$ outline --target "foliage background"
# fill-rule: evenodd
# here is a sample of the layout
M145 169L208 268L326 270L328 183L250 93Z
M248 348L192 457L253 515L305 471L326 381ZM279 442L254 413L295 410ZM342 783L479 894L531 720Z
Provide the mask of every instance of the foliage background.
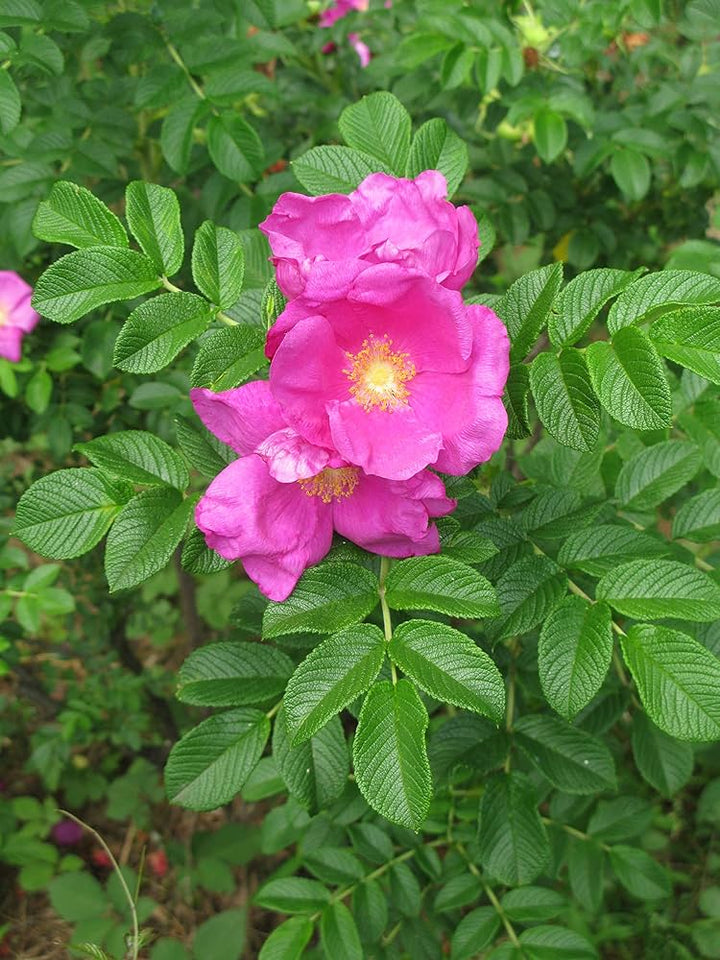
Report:
M375 818L352 791L319 814L266 756L233 804L214 814L188 814L164 802L160 774L170 747L199 717L198 710L173 700L177 671L187 655L211 640L247 639L259 633L255 597L236 569L188 574L179 557L132 592L108 597L97 551L71 563L44 564L9 536L13 507L34 478L84 462L73 445L119 429L145 429L176 445L176 418L191 418L187 396L195 346L169 369L151 375L113 368L115 340L132 307L123 301L94 310L72 327L41 323L17 366L0 360L3 437L2 651L2 794L0 809L4 951L11 956L65 956L68 942L92 941L119 958L130 919L118 884L92 834L66 848L51 833L62 806L101 830L133 884L141 872L140 921L161 938L145 952L155 960L256 956L281 915L295 910L275 888L252 900L263 881L297 874L343 892L371 874L350 902L368 956L454 956L513 956L507 923L524 938L524 956L718 956L718 748L680 743L637 714L627 676L612 674L576 727L603 739L618 770L619 793L609 781L581 790L553 789L523 752L514 761L538 791L549 858L538 883L508 891L477 864L476 820L487 772L503 762L508 744L489 722L452 709L433 712L428 743L439 791L423 838ZM443 117L442 161L461 170L455 202L471 203L482 224L485 256L468 293L489 301L531 270L564 262L567 279L591 267L690 269L720 277L717 206L720 165L717 4L706 0L516 4L375 2L325 32L317 27L317 5L294 0L199 3L89 3L0 0L0 264L34 281L66 249L33 236L32 221L58 178L80 183L122 215L126 184L139 178L177 191L187 243L207 218L239 235L245 262L243 293L229 314L257 327L270 274L265 243L256 226L282 191L329 184L304 157L314 146L340 142L338 116L363 94L390 89L410 111L415 126ZM716 389L697 374L671 367L674 431L628 429L604 419L601 449L586 454L558 444L530 417L531 438L519 438L464 491L459 516L497 552L477 562L494 583L508 564L551 554L581 525L616 521L616 509L653 539L622 554L623 561L647 550L693 564L687 543L673 542L673 520L692 497L715 493L720 461ZM537 628L557 594L555 568L530 595L539 601L517 630L524 639L493 650L527 725L550 715L538 681ZM692 548L716 582L717 505ZM566 561L579 591L589 591L615 560L577 561ZM538 875L538 831L505 885ZM668 450L673 463L649 477L641 470L647 450ZM363 71L346 35L357 29L376 55ZM690 627L713 656L718 652L717 623ZM518 801L529 823L536 805L518 778ZM284 652L297 662L310 644L286 637ZM339 907L323 936L327 944L347 920ZM602 886L603 845L619 848ZM315 899L298 914L322 912L324 895L310 887ZM622 501L620 475L637 478ZM302 940L304 920L296 919L289 933ZM462 140L468 145L469 173L463 177ZM191 283L188 257L177 284ZM607 337L603 316L590 338ZM469 946L456 933L464 916ZM455 755L465 736L471 756Z

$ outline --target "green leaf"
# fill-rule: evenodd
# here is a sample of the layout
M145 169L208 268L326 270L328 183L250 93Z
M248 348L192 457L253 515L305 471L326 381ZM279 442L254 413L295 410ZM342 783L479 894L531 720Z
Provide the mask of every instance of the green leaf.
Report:
M638 619L680 618L695 622L711 622L720 616L720 587L706 574L680 561L659 560L636 560L621 565L608 572L599 583L596 592L597 599L603 599L622 614Z
M587 825L587 833L597 840L612 843L643 834L649 827L653 819L653 807L646 801L636 796L621 796L608 801L600 800Z
M584 272L571 280L561 292L556 301L554 311L549 318L548 329L553 346L560 347L575 343L584 336L601 309L608 301L619 294L632 283L645 269L632 272L614 269L600 268Z
M697 640L671 628L638 623L621 639L624 657L637 685L641 701L652 721L668 735L682 741L712 741L720 738L720 660Z
M604 855L601 846L591 840L571 841L567 857L569 881L573 896L585 909L592 913L597 913L600 908L602 902L604 878Z
M583 505L581 497L574 489L545 489L531 500L529 505L517 516L522 527L535 538L544 539L564 539L579 526L585 526L592 522L598 510L595 505Z
M552 163L566 149L568 132L566 121L559 113L543 107L534 117L533 132L533 139L539 155L545 163Z
M644 155L633 149L627 148L619 150L612 155L610 163L610 173L627 200L631 202L638 202L644 197L650 188L651 178L651 170L648 160Z
M322 881L331 884L346 884L365 879L366 867L356 855L346 848L340 847L322 846L315 849L304 851L303 856L303 863L312 874ZM342 776L347 780L347 762Z
M195 705L220 707L259 704L280 697L293 670L293 662L279 650L260 644L233 641L210 643L192 652L182 665L178 673L176 696L180 701Z
M265 160L265 154L262 142L254 128L239 115L226 113L219 116L212 116L208 122L207 133L207 145L213 164L222 175L238 183L246 183L257 179L261 175Z
M621 505L632 510L642 511L653 509L678 491L694 477L702 467L702 457L699 448L689 441L671 440L656 444L640 451L623 465L616 482L615 494Z
M616 333L620 328L641 322L658 307L682 306L684 304L720 303L720 278L703 273L685 270L665 270L650 274L634 281L618 298L610 310L608 317L608 327L611 333Z
M529 886L520 888L508 891L502 898L501 905L505 913L513 922L524 923L532 923L555 918L568 907L565 897L555 891L545 887Z
M611 416L624 425L640 430L657 430L670 425L672 414L670 392L663 365L654 347L643 332L633 327L620 329L613 337L612 343L600 341L591 343L587 349L586 355L593 387L603 406Z
M508 425L507 436L514 439L522 439L530 435L529 408L530 382L529 369L525 364L513 364L510 368L503 400L508 416Z
M178 491L168 488L155 488L141 493L127 503L117 517L108 536L105 554L105 570L111 593L137 585L147 579L166 565L183 536L195 501L191 498L184 500Z
M453 877L445 883L438 891L433 904L433 911L438 912L445 912L461 908L480 899L483 891L481 881L471 873L467 872Z
M202 340L191 374L191 385L195 387L207 387L215 391L222 391L230 389L244 382L267 364L264 348L265 336L262 328L245 324L238 324L215 332Z
M68 922L77 922L102 915L110 906L105 893L97 880L87 872L74 872L56 877L48 884L48 892L51 904L56 913Z
M341 901L337 900L329 903L324 909L321 917L320 928L320 943L325 960L336 960L341 957L345 960L362 960L366 955L362 947L358 931L352 915L347 907Z
M292 162L292 169L299 182L306 188L311 195L320 195L328 193L350 193L372 172L392 172L376 159L350 147L324 145L313 148Z
M173 104L163 120L160 132L160 143L163 155L168 164L176 173L185 174L188 168L193 144L193 136L195 125L205 108L205 104L194 95Z
M633 717L631 742L634 760L641 775L653 788L666 797L672 797L682 789L690 778L694 763L694 751L690 745L667 735L642 713L636 712Z
M266 909L289 914L311 914L323 908L330 901L330 894L324 885L315 880L299 877L281 877L267 882L258 891L253 899L254 903Z
M87 552L99 542L132 494L132 489L107 477L99 470L92 468L73 468L54 472L37 480L22 496L17 506L13 531L28 547L46 557L61 559L69 559Z
M468 79L475 57L474 51L467 47L462 43L457 43L446 52L441 65L440 74L440 82L443 89L448 90L456 89Z
M7 70L1 70L0 75L0 132L5 135L11 133L20 121L22 106L20 95L12 78Z
M660 556L668 552L667 544L663 541L626 525L600 524L571 534L561 547L557 559L563 567L574 568L598 577L613 569L620 563L641 557L650 558Z
M299 960L313 933L313 923L309 918L298 916L287 920L274 929L261 948L259 955L259 960Z
M537 801L532 783L525 774L515 771L508 774L495 774L487 781L480 808L479 845L479 856L483 868L500 882L509 886L531 883L541 872L549 859L550 849L546 833L537 809Z
M43 315L59 323L70 323L100 306L120 300L129 300L156 289L160 282L152 263L146 256L133 250L116 247L88 247L63 256L46 270L37 281L32 301L34 308Z
M496 241L496 230L491 220L483 211L473 208L478 224L478 231L480 246L478 254L478 263L482 262L494 249Z
M494 942L500 927L500 919L493 907L487 906L476 908L461 919L453 934L451 945L451 960L472 960L481 951L487 948Z
M184 255L184 238L181 224L180 207L176 194L169 188L141 181L132 181L127 185L125 194L126 204L126 216L131 232L145 253L159 272L167 276L172 276L181 268Z
M584 936L574 931L550 925L541 925L522 932L519 938L522 945L522 956L530 960L577 960L597 960L598 954L592 943Z
M623 845L612 846L609 852L611 866L621 884L635 897L645 900L654 900L669 897L671 893L671 884L666 870L641 849Z
M395 630L388 646L388 652L393 662L419 686L434 698L491 717L497 724L503 719L505 708L505 688L503 678L491 658L466 635L444 624L421 620L411 620L400 624Z
M538 672L544 695L552 708L567 720L572 720L596 695L605 679L610 663L613 645L610 610L605 603L591 604L579 597L564 598L549 614L542 628L538 646Z
M246 940L247 912L245 908L223 910L206 920L196 929L193 939L193 954L198 957L213 957L213 960L239 960L245 952ZM155 904L151 901L153 909Z
M313 815L340 799L346 787L349 769L349 755L340 719L334 717L309 739L293 747L287 734L285 713L282 708L275 722L272 746L273 756L291 795Z
M281 603L269 603L263 618L263 637L267 639L286 634L302 632L319 633L331 633L364 619L379 602L378 583L374 574L365 568L349 563L326 563L311 568L304 574L290 597Z
M239 298L242 291L245 265L244 249L239 236L233 231L207 220L196 231L192 253L192 273L196 286L209 300L223 310L233 306Z
M444 119L435 118L425 122L416 132L413 138L407 163L406 177L416 178L424 170L437 169L445 176L448 187L448 196L452 197L464 179L469 163L467 146L463 140L449 127Z
M167 484L183 491L189 484L188 472L180 456L165 442L153 434L138 430L128 430L105 435L84 443L76 444L73 449L84 455L95 465L110 474L134 483L155 486Z
M410 148L411 118L402 103L391 93L381 91L365 96L357 102L346 107L339 116L338 125L341 134L347 145L377 159L393 173L399 176L404 176Z
M239 792L261 756L270 732L270 724L264 713L250 708L239 708L212 716L192 729L175 744L170 753L164 772L167 795L171 802L196 811L212 810L227 803Z
M388 681L377 682L368 693L363 704L353 745L353 758L356 781L360 791L372 808L392 822L418 831L428 814L432 789L429 765L425 745L425 733L428 723L427 711L411 683L401 678L395 685Z
M385 656L385 640L379 628L370 624L358 624L346 628L335 634L313 649L298 667L287 685L284 700L287 723L293 742L299 743L316 733L330 718L344 709L369 688L379 672Z
M0 27L31 26L36 25L42 18L43 14L42 7L34 0L0 0Z
M549 558L542 556L530 556L517 561L504 573L496 585L502 615L490 627L497 640L527 632L543 621L549 611L564 594L566 587L566 577L560 568Z
M189 572L201 575L206 575L218 572L231 566L231 562L225 559L207 546L204 534L199 529L195 528L190 533L185 540L182 551L181 560L182 567Z
M585 795L616 788L615 770L612 756L603 742L582 730L550 716L528 714L518 719L514 728L516 739L540 773L559 789L567 793Z
M115 343L114 354L114 365L120 369L135 373L146 373L157 372L169 364L181 350L204 331L213 319L214 311L204 298L191 293L181 292L172 292L159 295L142 303L132 312L123 326Z
M720 490L707 490L685 502L677 512L673 520L672 535L674 539L683 538L696 542L704 543L720 539Z
M44 413L48 406L52 395L53 382L51 377L45 369L38 368L27 383L25 389L25 400L29 408L35 413L40 414Z
M466 618L480 618L496 616L500 613L495 590L487 579L465 564L447 557L435 556L412 557L397 563L391 569L386 582L386 599L391 608L399 610L430 610L440 612L450 616Z
M536 341L546 322L553 303L561 286L563 272L562 263L558 263L532 271L515 281L497 304L495 310L507 325L512 345L510 357L512 362L522 361Z
M720 307L688 307L664 315L650 327L650 337L660 355L680 364L716 384L720 384Z
M175 421L176 436L182 451L192 466L209 478L213 478L223 469L237 458L237 454L229 447L223 443L201 425L194 426L178 417Z
M562 444L583 451L589 451L594 447L598 437L600 422L600 406L593 390L585 359L580 352L572 348L566 348L557 356L547 352L538 354L530 368L530 384L539 418L551 435Z
M361 940L373 942L380 939L388 923L388 905L386 895L378 882L371 880L366 880L355 888L352 897L352 912L359 929Z

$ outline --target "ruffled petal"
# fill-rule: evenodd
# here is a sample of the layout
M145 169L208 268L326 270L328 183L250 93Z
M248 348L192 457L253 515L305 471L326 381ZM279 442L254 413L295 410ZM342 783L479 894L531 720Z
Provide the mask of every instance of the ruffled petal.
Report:
M25 301L29 304L33 291L31 286L21 277L13 271L0 271L0 308L4 308L10 317L17 307Z
M0 326L0 356L12 362L17 362L21 359L22 349L21 343L22 339L22 332L19 328L11 326Z
M312 444L330 448L332 444L327 412L328 406L333 400L345 399L349 394L349 381L343 370L347 362L344 352L338 347L330 324L323 316L311 316L295 324L285 336L272 361L270 369L270 385L274 396L280 405L287 422Z
M217 476L197 505L195 517L197 525L203 532L208 545L227 560L243 560L252 558L248 575L254 578L251 570L262 571L263 583L260 588L274 599L285 599L294 584L288 588L289 576L297 579L306 567L316 562L329 550L332 534L332 515L330 507L317 497L308 497L297 483L281 484L271 477L266 463L258 455L250 455L233 462ZM273 586L272 569L277 568L277 583Z
M273 397L267 381L253 381L237 388L217 393L205 388L196 388L189 392L196 411L207 429L241 455L246 455L254 451L257 446L271 434L287 426L277 401Z
M507 413L501 399L497 397L487 397L478 393L476 397L476 415L470 423L455 434L444 438L443 448L436 460L432 464L435 469L451 475L464 475L479 464L488 460L500 447L507 429L508 422Z
M292 428L285 428L270 435L255 450L267 463L270 475L279 482L286 483L309 478L321 472L330 462L332 452L309 443Z

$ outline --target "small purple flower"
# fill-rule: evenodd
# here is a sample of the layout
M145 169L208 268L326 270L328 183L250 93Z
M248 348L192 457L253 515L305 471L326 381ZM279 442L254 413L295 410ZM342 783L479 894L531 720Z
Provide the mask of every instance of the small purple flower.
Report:
M68 819L64 819L55 824L52 828L51 835L56 844L60 846L73 846L77 844L81 841L83 834L83 830L81 826L75 822Z

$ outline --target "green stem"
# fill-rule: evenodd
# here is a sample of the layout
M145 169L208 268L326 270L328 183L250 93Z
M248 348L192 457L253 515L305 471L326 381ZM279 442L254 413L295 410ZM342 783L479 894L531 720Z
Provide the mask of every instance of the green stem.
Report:
M131 912L133 931L130 960L138 960L140 941L138 918L134 900L131 894L121 870L112 852L103 838L95 829L68 811L60 809L59 812L73 821L92 834L100 844L108 856L117 875Z
M547 817L541 817L542 823L548 826L553 826L561 828L570 835L585 842L592 842L599 843L599 846L607 853L611 848L607 845L595 840L596 839L584 832L567 824L559 822Z
M279 711L282 705L282 699L276 703L270 710L266 712L266 716L268 720L272 719Z
M469 870L481 883L486 894L496 912L500 918L511 942L516 947L520 947L520 942L514 929L509 919L505 913L493 890L487 885L483 879L480 871L470 858L462 843L455 843L456 848L467 864Z
M218 310L214 318L227 325L231 326L238 325L238 322L223 312ZM171 292L180 293L184 292L183 290L171 282L167 277L163 275L160 278L165 289Z
M183 72L188 83L199 99L206 100L207 98L202 88L193 77L176 47L165 37L163 37L166 48L171 57Z

